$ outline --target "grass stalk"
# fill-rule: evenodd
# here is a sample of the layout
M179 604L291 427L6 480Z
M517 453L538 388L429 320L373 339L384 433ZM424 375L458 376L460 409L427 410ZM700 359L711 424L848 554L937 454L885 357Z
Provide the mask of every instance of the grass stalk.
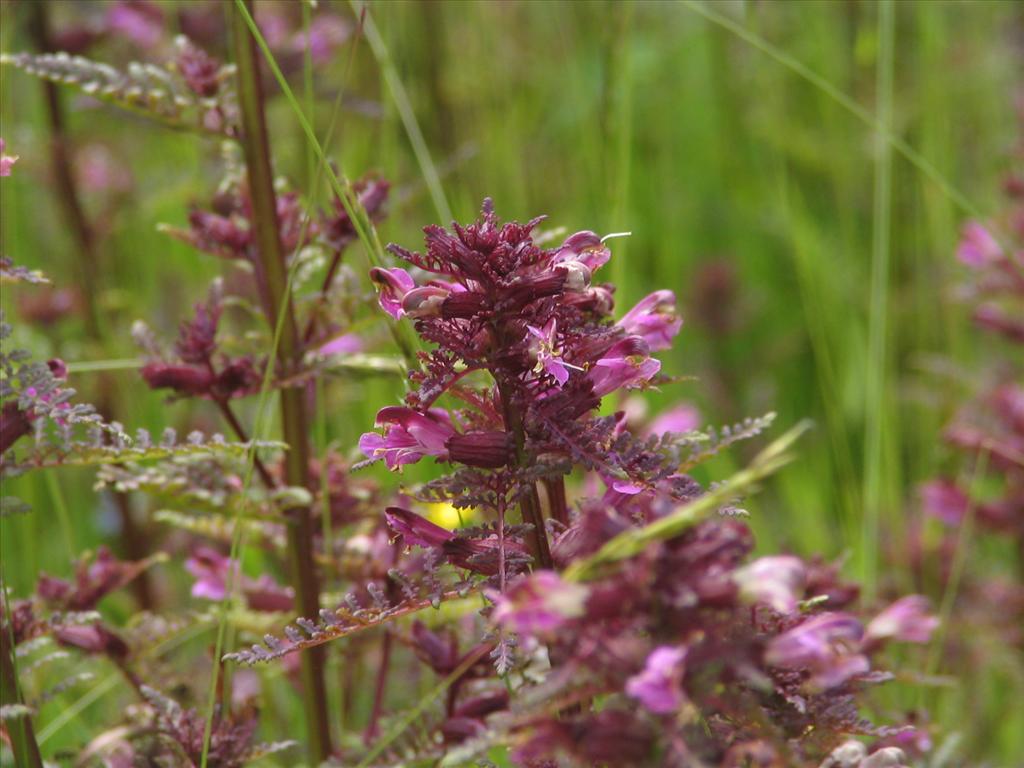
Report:
M865 397L865 425L862 548L862 576L865 602L870 605L876 592L878 549L882 505L886 502L883 491L883 472L885 464L887 366L887 351L891 224L892 177L892 155L890 143L884 140L892 121L895 20L892 0L878 0L879 48L876 95L879 130L875 159L872 256L870 284L867 383Z
M15 760L15 765L21 768L44 768L30 713L4 720L4 726ZM15 651L12 625L9 618L0 628L0 707L23 705L23 701L18 683L15 658ZM11 613L7 601L7 593L5 584L0 584L5 616L10 617Z
M292 307L286 262L279 233L270 152L270 142L266 124L257 50L245 18L237 9L231 16L238 76L238 91L242 122L242 140L253 212L254 233L267 292L268 320L272 325L280 315L283 319L277 354L278 364L287 372L300 360L301 348ZM308 506L297 506L285 511L289 519L287 538L291 580L296 593L298 612L304 616L316 616L319 611L319 587L314 565L312 540L313 526ZM309 752L316 762L324 761L331 752L328 709L324 676L325 649L314 649L301 656L301 672ZM289 447L285 462L285 478L288 485L309 488L309 421L302 388L289 387L280 391L280 403L283 437ZM251 17L251 1L245 4Z

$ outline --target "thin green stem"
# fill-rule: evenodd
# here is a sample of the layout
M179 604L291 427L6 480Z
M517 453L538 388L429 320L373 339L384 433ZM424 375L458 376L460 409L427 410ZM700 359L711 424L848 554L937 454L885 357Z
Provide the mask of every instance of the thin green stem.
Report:
M46 480L51 499L56 511L70 562L75 560L77 553L74 542L74 534L67 502L54 471L48 471L46 475Z
M879 139L876 146L874 189L873 234L870 287L868 361L865 407L865 424L863 512L862 573L865 601L870 605L876 592L878 542L880 530L881 508L884 502L883 479L886 428L887 350L891 225L892 170L891 144L883 139L892 121L895 18L893 0L878 0L879 54L877 66L877 112L879 116Z
M360 0L349 0L357 17L361 18L366 38L379 65L408 137L430 193L435 208L444 224L452 221L452 213L441 184L440 177L434 164L411 103L388 49L376 26L368 7Z

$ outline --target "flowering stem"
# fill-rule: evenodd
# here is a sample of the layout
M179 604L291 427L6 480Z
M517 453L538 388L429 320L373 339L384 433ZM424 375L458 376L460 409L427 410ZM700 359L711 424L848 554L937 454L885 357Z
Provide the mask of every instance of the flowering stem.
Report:
M293 368L302 353L289 293L285 259L280 238L269 146L256 48L245 18L252 14L251 0L247 0L232 13L234 49L238 71L238 97L242 120L242 143L245 156L252 207L253 232L260 256L260 265L267 290L268 319L273 326L281 316L283 322L277 354L279 363L286 372ZM314 564L312 540L313 527L309 507L297 506L288 510L287 540L292 585L295 589L300 614L308 618L319 613L319 589ZM313 760L318 763L327 759L331 753L328 711L324 676L325 652L318 647L301 655L301 672L309 749ZM287 387L280 392L281 416L285 442L290 446L285 463L285 480L288 485L309 488L309 465L308 422L303 388Z
M560 476L552 478L544 478L544 484L547 492L552 519L553 519L566 526L570 523L565 490L564 477Z
M553 564L537 491L535 484L531 483L519 501L523 521L533 527L533 537L532 552L535 561L541 568L552 569ZM498 388L503 411L506 430L513 436L517 463L521 467L527 467L527 458L525 450L525 433L521 415L512 403L507 385L499 379Z

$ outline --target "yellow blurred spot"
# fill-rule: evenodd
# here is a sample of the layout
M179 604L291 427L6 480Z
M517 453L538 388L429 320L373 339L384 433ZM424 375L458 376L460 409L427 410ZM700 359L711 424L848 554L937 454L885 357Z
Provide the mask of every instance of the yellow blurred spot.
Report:
M476 509L459 510L449 503L445 502L426 504L426 516L431 522L450 530L472 522L476 519L477 513Z

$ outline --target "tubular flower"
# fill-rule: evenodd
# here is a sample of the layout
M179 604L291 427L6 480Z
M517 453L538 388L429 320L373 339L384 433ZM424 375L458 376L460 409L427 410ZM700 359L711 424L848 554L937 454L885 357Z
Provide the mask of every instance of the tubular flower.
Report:
M373 459L383 458L389 469L395 469L403 465L417 462L424 456L433 456L443 460L448 458L447 440L456 433L447 414L442 409L430 409L425 415L409 408L392 406L381 409L377 415L376 424L386 428L384 436L372 432L364 434L359 441L360 448L367 457Z
M569 621L583 615L588 592L586 587L565 581L553 571L536 571L528 577L520 580L503 595L491 593L497 603L493 615L495 621L514 631L529 635L551 633Z
M964 226L961 239L956 252L957 258L965 265L976 268L986 267L1001 259L1003 255L1002 248L985 226L975 221L970 221Z
M928 599L920 595L908 595L894 602L868 623L864 638L870 644L892 639L905 642L928 643L940 620L930 613Z
M685 701L681 686L687 649L683 647L671 646L658 646L648 656L644 670L628 679L625 688L626 693L639 701L649 710L657 714L667 714L677 711Z
M773 639L766 649L766 660L770 665L789 669L808 668L812 673L807 686L813 690L827 690L842 684L852 677L866 673L870 667L867 658L859 652L865 629L856 618L848 614L828 612L812 617Z
M660 290L648 295L629 311L617 324L629 334L641 337L652 351L671 348L672 340L682 327L682 319L675 313L676 301L674 293L668 290Z
M394 319L400 319L405 313L402 306L402 302L406 295L416 287L413 279L406 270L399 268L373 268L370 273L371 279L378 285L380 290L378 300L381 307L386 312Z
M734 572L733 577L739 588L741 596L750 602L764 604L783 614L789 614L796 610L806 577L806 570L802 561L798 558L791 556L770 556L758 559Z
M595 396L602 397L617 389L635 387L651 379L660 370L661 362L648 356L648 344L638 336L630 336L612 346L605 355L595 362L586 376L593 386Z

